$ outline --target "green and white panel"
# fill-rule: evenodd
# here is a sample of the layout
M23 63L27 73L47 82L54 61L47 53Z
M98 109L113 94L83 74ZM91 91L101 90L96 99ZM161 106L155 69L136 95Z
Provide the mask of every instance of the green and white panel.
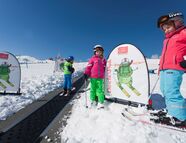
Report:
M130 44L122 44L113 49L113 50L110 54L107 60L106 72L105 77L105 96L108 98L112 98L112 97L125 100L130 101L146 104L148 103L149 93L149 80L148 69L145 57L143 55L139 49L134 46Z
M20 88L21 72L20 65L16 57L12 54L8 52L0 52L0 93L18 93L20 92Z

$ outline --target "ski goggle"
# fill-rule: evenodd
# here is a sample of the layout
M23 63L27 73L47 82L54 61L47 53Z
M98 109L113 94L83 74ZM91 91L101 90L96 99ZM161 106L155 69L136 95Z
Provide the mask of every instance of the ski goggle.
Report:
M162 25L163 24L169 21L169 16L167 15L163 15L165 16L161 16L158 20L157 26L159 29Z
M94 48L94 52L98 51L102 51L103 52L104 51L102 47L96 47L98 48Z
M163 24L169 21L170 20L175 21L173 20L180 19L184 19L184 17L182 13L181 12L177 12L175 13L171 13L167 15L164 15L159 18L157 23L157 27L160 28L162 25Z

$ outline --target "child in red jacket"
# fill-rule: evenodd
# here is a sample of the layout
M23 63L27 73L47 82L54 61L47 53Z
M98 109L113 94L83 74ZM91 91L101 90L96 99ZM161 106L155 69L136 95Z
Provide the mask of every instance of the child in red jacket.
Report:
M96 104L96 98L98 98L98 108L103 108L104 98L104 83L105 71L106 61L104 57L103 56L104 49L103 48L101 45L96 45L94 48L94 56L91 57L86 68L84 74L86 80L89 76L90 78L91 87L90 92L90 96L91 104Z
M158 20L158 28L159 28L163 31L165 35L165 39L163 45L162 55L161 55L159 71L160 71L160 88L165 98L166 107L168 111L168 114L172 116L172 119L178 124L186 124L186 101L180 92L180 88L182 81L182 77L184 73L186 70L186 61L184 60L184 56L186 56L186 29L184 25L183 13L177 12L175 13L171 13L167 15L161 16Z

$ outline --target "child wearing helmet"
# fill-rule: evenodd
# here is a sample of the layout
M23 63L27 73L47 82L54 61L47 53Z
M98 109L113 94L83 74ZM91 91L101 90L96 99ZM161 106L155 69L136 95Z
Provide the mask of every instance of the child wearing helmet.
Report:
M98 104L97 108L104 108L104 104L103 106L105 96L104 95L104 91L103 87L104 83L104 76L105 78L104 72L105 74L106 61L103 55L104 50L102 46L100 45L96 45L94 48L94 54L90 59L84 73L85 80L87 80L88 77L90 77L90 81L91 85L90 94L91 105L97 105L96 98L97 96L98 100Z
M180 92L180 88L182 81L182 77L184 73L185 71L186 73L186 62L184 58L185 55L186 57L186 29L184 25L183 13L177 12L175 13L171 13L167 15L162 16L158 19L157 26L164 32L165 36L165 38L163 44L163 48L160 60L159 73L160 71L160 88L165 98L166 108L168 110L168 114L172 116L172 120L173 119L178 122L176 123L186 124L186 101Z
M72 87L72 74L75 70L73 67L74 57L73 56L69 56L66 60L63 66L64 78L64 86L63 84L64 93L70 94Z

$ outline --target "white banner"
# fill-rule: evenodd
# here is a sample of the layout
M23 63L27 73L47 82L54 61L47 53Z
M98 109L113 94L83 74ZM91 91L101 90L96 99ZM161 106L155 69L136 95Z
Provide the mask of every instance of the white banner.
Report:
M56 59L55 61L54 72L63 72L64 59L58 58L60 59Z
M114 97L120 99L146 104L148 103L149 89L149 78L147 64L145 59L142 53L134 46L130 44L123 44L118 46L112 51L107 60L106 72L105 81L105 96L109 98L110 97Z
M0 52L0 92L3 93L19 93L20 91L20 86L21 74L20 65L18 61L14 55L10 53L6 52Z

